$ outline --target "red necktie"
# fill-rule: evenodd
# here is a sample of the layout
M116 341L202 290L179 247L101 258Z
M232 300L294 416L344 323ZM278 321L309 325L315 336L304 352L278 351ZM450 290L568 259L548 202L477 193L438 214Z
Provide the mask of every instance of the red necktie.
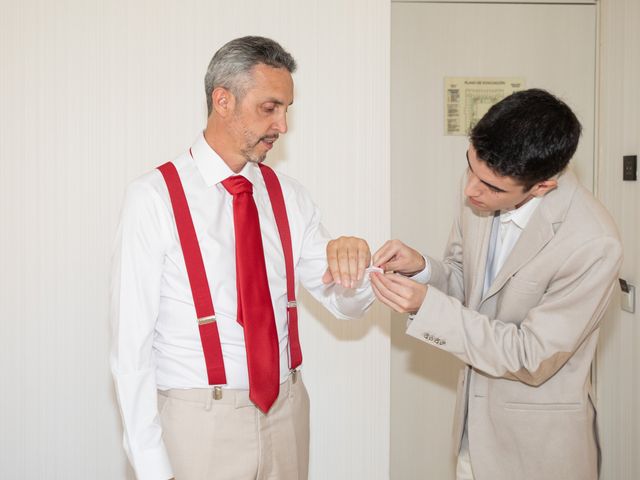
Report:
M238 304L237 309L237 321L243 326L248 367L249 383L249 397L258 408L266 413L277 398L279 391L279 354L277 333L267 276L258 213L252 192L252 184L243 176L232 176L221 182L226 190L233 195L233 210L236 245L236 268Z

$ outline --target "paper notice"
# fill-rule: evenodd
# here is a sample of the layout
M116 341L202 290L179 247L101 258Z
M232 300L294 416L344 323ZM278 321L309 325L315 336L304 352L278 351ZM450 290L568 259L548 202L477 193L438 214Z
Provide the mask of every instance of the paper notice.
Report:
M493 105L512 93L525 89L525 78L470 77L445 77L445 135L467 135L471 129Z

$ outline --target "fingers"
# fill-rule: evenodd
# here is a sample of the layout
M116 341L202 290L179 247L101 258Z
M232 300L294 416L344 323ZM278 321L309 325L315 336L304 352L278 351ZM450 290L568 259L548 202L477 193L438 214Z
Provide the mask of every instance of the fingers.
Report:
M425 298L428 287L400 275L388 273L383 275L374 272L371 276L371 284L378 299L398 312L404 313L417 311L421 306Z
M405 300L411 297L412 292L410 288L397 281L392 277L399 277L398 275L392 274L387 274L383 275L379 274L373 274L371 280L372 284L376 286L380 292L382 296L394 303L394 304L402 306Z
M375 295L378 300L392 309L397 312L402 313L403 313L401 307L394 303L390 300L385 297L376 286L372 279L372 281L371 285Z
M338 258L338 247L335 240L333 240L328 243L327 248L327 256L328 270L332 278L335 283L340 284L342 283L340 272L340 268Z
M357 276L356 280L359 281L364 277L364 271L369 265L371 261L371 253L368 244L363 240L358 249L357 256Z
M371 253L368 245L365 240L355 237L342 237L330 241L327 246L327 254L328 272L323 277L323 282L331 276L332 281L347 288L354 288L357 282L364 277L364 271L369 264L371 257Z
M376 252L373 256L373 265L382 267L393 258L396 253L397 249L395 242L399 242L396 240L389 240L382 245Z
M339 247L340 249L338 252L338 260L341 278L341 284L348 288L352 288L351 272L356 270L357 261L356 259L355 252L349 250L349 245L344 245Z
M417 251L398 240L389 240L375 253L373 259L374 265L382 267L386 271L393 271L407 275L412 275L421 271L425 268L425 261L423 256Z
M333 276L328 267L322 278L322 282L325 284L329 284L333 282L334 280Z

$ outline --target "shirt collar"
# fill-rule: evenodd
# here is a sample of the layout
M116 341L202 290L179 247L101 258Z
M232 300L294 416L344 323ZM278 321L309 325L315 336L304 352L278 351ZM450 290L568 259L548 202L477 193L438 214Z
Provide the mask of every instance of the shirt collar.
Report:
M503 223L507 223L511 221L521 229L525 228L534 212L541 201L541 197L533 197L532 199L514 210L500 212L500 221Z
M254 186L261 184L261 177L257 164L248 161L239 173L233 172L224 161L211 147L206 141L202 132L194 142L190 150L195 163L207 186L210 187L219 183L231 176L237 175L241 175L248 179Z

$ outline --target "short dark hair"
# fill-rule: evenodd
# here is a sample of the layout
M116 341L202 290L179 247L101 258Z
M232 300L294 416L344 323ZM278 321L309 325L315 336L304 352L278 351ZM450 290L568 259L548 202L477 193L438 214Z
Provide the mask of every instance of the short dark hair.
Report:
M530 89L514 93L492 106L470 132L470 140L479 158L487 164L490 169L498 175L512 177L523 185L525 191L529 190L538 182L547 180L565 169L576 150L582 127L572 110L562 101L545 90L537 89Z
M205 92L207 96L208 113L211 114L212 108L212 100L211 95L214 89L220 86L228 89L241 100L249 86L251 69L258 64L263 64L276 68L284 68L291 73L295 71L297 66L293 57L276 42L268 38L256 36L244 36L230 41L220 48L214 55L209 64L205 79Z

